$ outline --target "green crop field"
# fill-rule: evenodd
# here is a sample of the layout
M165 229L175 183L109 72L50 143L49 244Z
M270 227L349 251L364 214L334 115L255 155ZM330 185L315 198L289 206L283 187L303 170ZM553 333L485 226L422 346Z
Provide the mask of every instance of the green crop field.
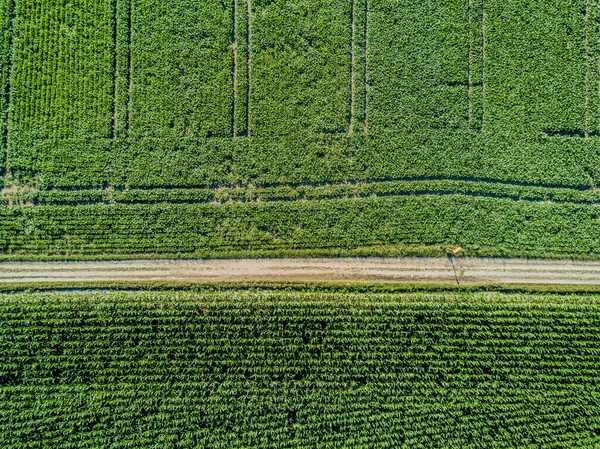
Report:
M297 447L326 448L591 448L600 446L600 297L474 293L400 293L392 294L316 293L232 290L212 293L171 292L135 293L116 292L3 294L0 298L0 440L2 448L138 448L288 448Z
M0 0L0 258L87 257L132 257L139 255L222 256L245 254L441 254L458 245L471 255L600 257L600 75L600 7L590 0L204 0Z
M76 260L306 256L449 256L459 246L461 256L600 258L600 2L585 0L0 0L0 277L8 282L0 284L0 448L281 448L600 448L600 297L598 286L438 285L314 282L206 282L158 268L153 283L124 278L118 264L97 268L108 281L80 281L90 274L85 263L69 267L4 263L11 260ZM563 273L592 283L595 271L575 264ZM456 283L470 277L449 257ZM356 269L365 280L379 279L374 271ZM562 270L548 264L535 267L547 274ZM20 281L55 279L65 282L24 284Z

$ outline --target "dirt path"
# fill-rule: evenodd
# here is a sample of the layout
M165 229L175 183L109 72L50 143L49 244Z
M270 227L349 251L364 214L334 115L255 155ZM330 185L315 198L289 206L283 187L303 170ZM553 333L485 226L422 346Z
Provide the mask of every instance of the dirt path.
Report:
M474 284L523 283L550 284L600 284L600 262L557 260L548 261L517 259L500 259L446 258L316 258L312 259L271 259L195 260L139 260L96 262L8 262L0 263L0 282L136 281L145 280L174 281L178 280L219 281L254 280L261 281L356 281L449 283Z

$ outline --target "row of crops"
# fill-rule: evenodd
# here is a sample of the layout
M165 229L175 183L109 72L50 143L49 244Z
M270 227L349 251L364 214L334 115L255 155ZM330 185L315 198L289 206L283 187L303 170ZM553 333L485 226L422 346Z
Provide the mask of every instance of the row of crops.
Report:
M416 3L408 0L78 0L0 0L0 101L2 136L0 211L0 251L3 257L54 255L89 256L148 253L178 255L232 255L242 250L276 252L418 245L445 249L459 244L470 254L599 256L597 185L600 173L599 10L585 0L435 0Z
M4 91L1 102L3 143L8 171L19 180L50 186L90 187L99 185L198 186L235 182L282 183L417 176L469 177L588 187L597 178L599 162L600 95L598 88L599 11L584 0L467 0L435 0L416 4L406 0L253 0L208 0L194 3L184 0L1 0L0 5L0 78Z
M600 303L597 297L522 296L510 294L344 294L229 291L225 293L62 293L12 294L0 296L0 439L3 447L157 447L261 447L468 448L501 447L548 448L597 447L600 442L600 379L597 368L600 343Z
M302 250L305 255L352 253L399 253L393 247L428 246L429 250L419 250L418 255L441 255L458 244L470 255L505 256L560 256L597 257L600 253L600 206L596 203L559 203L551 201L516 200L494 195L424 192L424 193L310 200L234 201L205 201L118 203L106 202L77 205L1 206L0 211L0 250L3 258L55 256L60 257L87 257L160 254L173 256L212 257L254 255L287 255Z

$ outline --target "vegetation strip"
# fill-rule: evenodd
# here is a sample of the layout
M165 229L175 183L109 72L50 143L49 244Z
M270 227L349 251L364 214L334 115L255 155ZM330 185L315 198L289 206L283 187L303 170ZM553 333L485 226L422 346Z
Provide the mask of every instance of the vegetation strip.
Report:
M348 131L351 135L354 131L355 111L354 113L355 105L355 97L356 93L355 84L356 60L355 52L356 50L355 38L356 34L356 23L355 19L356 11L356 1L352 0L350 10L350 24L351 22L350 31L350 83L349 108Z
M589 118L590 86L590 54L589 31L589 23L590 19L589 15L589 0L585 0L584 16L585 20L584 40L585 44L585 58L584 62L585 68L585 99L584 130L584 138L589 140L589 124L590 116Z
M252 69L252 38L252 5L251 0L246 0L246 72L247 76L246 87L246 133L247 137L252 137L251 129L250 114Z
M111 138L116 139L117 135L118 113L118 101L119 93L118 95L119 69L119 47L118 43L119 33L119 0L113 0L113 15L114 19L113 34L113 45L114 57L113 64L114 68L113 79L113 108L112 129Z
M128 64L127 69L127 107L126 136L131 138L132 106L133 78L133 55L132 51L133 41L133 0L123 0L127 2L127 24L128 28L127 33L127 60Z
M486 17L485 0L481 0L481 6L482 20L481 24L482 42L482 46L481 50L482 54L481 78L482 88L481 92L482 100L481 128L481 132L485 130L486 120L486 48L487 44L486 31Z
M364 102L364 110L363 114L364 132L367 133L368 131L368 106L369 84L369 13L369 0L364 0Z
M238 134L237 128L238 128L236 120L238 107L237 102L238 88L237 84L238 70L237 33L238 33L237 26L237 9L236 4L237 0L232 0L232 32L231 37L232 59L232 118L231 125L232 129L231 133L232 137L236 137Z
M13 191L0 191L0 205L26 207L46 205L83 205L107 203L139 204L164 202L169 203L205 203L276 201L320 200L340 198L362 198L372 196L417 195L471 195L527 201L550 201L569 204L600 204L600 192L596 189L579 189L539 186L541 187L506 183L495 183L491 181L447 180L442 179L410 180L392 181L359 181L318 185L306 185L267 187L255 186L239 187L235 186L212 189L192 188L180 188L128 189L111 187L107 189L57 190L14 189Z
M413 293L417 292L432 293L487 293L555 295L578 295L584 300L590 295L600 295L600 286L592 284L585 285L577 284L494 284L490 283L482 284L427 283L348 282L340 281L333 282L315 281L306 282L292 281L186 281L103 281L49 282L12 282L0 283L0 293L10 294L15 293L81 293L85 292L96 293L102 291L143 292L162 291L200 292L257 291L330 293L375 294Z
M1 119L2 125L2 133L0 165L0 189L4 184L5 178L7 174L6 168L8 159L9 143L8 127L11 98L11 82L13 59L13 31L14 27L16 2L15 0L9 0L2 3L0 11L0 18L2 21L2 25L0 29L2 31L1 46L4 54L0 66L1 71L0 76L2 83L2 100L0 106Z
M468 118L467 127L470 131L472 124L471 126L472 118L472 76L471 72L472 68L472 51L473 41L472 36L473 32L472 25L472 18L473 0L468 0L468 6L467 4L468 12L468 47L467 70L467 81L468 89L467 93L468 101Z
M540 200L523 201L476 194L467 195L446 193L441 195L403 193L391 195L332 198L315 201L290 200L241 202L237 201L174 204L161 201L149 204L94 204L74 206L0 207L0 258L56 256L69 257L87 256L120 258L124 255L155 254L174 254L178 257L230 257L244 251L271 255L302 250L306 255L349 253L367 255L395 255L407 245L437 248L437 256L445 248L463 247L468 255L514 257L598 257L600 250L599 205L560 203Z

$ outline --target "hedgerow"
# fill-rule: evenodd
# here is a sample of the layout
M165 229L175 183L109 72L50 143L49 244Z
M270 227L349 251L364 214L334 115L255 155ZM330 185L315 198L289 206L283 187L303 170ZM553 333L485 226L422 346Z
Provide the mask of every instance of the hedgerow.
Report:
M210 293L99 293L2 295L0 301L0 439L5 447L307 447L423 448L506 447L596 447L600 437L600 396L598 391L599 299L595 296L536 296L481 293L409 294L248 293L233 291Z

